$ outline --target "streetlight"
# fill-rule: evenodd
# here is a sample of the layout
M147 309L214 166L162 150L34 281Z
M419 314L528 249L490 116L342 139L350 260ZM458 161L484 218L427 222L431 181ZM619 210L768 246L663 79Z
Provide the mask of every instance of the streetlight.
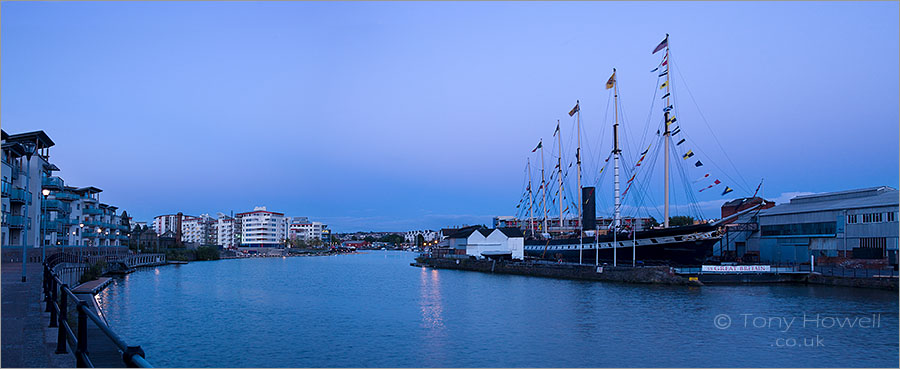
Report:
M45 244L46 231L42 221L41 228L41 243L42 259L41 257L42 262L45 261L45 248L44 244ZM42 219L45 212L46 214L46 201L51 191L45 187L42 191L43 198L42 203ZM48 217L47 216L49 222L49 215Z

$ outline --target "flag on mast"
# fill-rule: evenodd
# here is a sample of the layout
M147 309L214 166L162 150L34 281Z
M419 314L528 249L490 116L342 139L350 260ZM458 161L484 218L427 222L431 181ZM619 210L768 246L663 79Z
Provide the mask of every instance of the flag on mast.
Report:
M668 81L664 82L663 82L660 87L660 89L661 89L665 88L668 84Z
M614 87L615 83L615 74L616 76L615 68L613 72L613 73L606 83L606 89L610 89Z
M554 138L558 132L559 134L560 128L560 126L559 121L553 134Z
M685 160L695 155L694 154L692 151L693 150L689 150L688 152L683 155L683 157Z
M540 141L538 145L532 150L532 153L536 152L538 149L542 148L542 141Z
M734 190L727 186L726 185L726 189L723 191L722 195L724 195L733 191Z
M667 34L664 40L659 43L657 47L653 50L652 54L654 54L662 49L667 47L668 35L669 34Z
M579 112L579 103L577 100L575 107L572 108L568 114L569 116L573 116L575 113Z

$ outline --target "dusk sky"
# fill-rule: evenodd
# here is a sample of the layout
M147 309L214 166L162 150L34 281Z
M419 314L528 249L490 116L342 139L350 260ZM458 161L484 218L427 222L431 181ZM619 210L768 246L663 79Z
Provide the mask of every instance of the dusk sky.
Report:
M611 94L604 86L614 67L618 72L625 161L630 166L654 138L662 118L657 67L663 53L650 53L668 32L676 114L686 142L676 152L691 149L697 155L688 162L676 157L694 189L673 189L674 205L685 204L688 192L694 194L706 218L717 217L722 201L751 195L764 177L763 196L783 203L793 195L886 185L898 188L898 78L900 47L897 2L571 2L437 2L433 3L325 2L3 2L0 22L2 39L2 129L11 134L43 129L56 143L50 155L68 185L101 187L101 200L125 210L138 221L151 221L154 215L181 212L192 215L250 211L256 206L325 222L335 231L401 231L467 224L489 224L494 215L514 215L524 187L526 157L538 166L540 157L530 152L543 137L548 174L556 161L552 133L560 119L567 159L574 156L574 120L566 113L581 100L586 186L600 178L598 215L609 216L612 199L612 176L596 174L611 149ZM636 214L657 216L663 184L656 176L646 187L648 197ZM721 186L701 193L691 181L707 172L735 190L723 196ZM628 198L625 207L635 213L636 199ZM701 169L689 164L696 158L707 163ZM690 214L677 206L671 215Z

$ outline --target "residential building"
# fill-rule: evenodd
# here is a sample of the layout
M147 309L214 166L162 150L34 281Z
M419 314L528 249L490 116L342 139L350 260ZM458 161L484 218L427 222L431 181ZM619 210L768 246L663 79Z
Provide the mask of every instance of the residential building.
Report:
M285 217L283 213L267 211L266 207L255 207L252 212L239 213L235 215L235 219L239 221L241 229L241 233L240 247L279 247L283 245L288 236L289 218Z
M425 242L431 242L440 239L440 235L436 231L430 230L415 230L409 231L404 235L405 242L410 243L415 243L418 236L421 235Z
M239 244L235 236L235 219L222 213L218 213L218 218L216 222L216 244L225 248L235 248Z
M323 238L323 233L328 225L318 222L310 221L308 217L294 217L290 219L289 228L289 237L292 239L299 239L308 242L314 240L321 240L325 241Z
M181 225L183 243L190 243L200 245L216 245L218 236L216 230L217 220L207 214L203 214L199 217L191 216L183 216Z
M178 214L166 214L154 217L152 228L158 235L162 235L168 231L176 232L177 228Z

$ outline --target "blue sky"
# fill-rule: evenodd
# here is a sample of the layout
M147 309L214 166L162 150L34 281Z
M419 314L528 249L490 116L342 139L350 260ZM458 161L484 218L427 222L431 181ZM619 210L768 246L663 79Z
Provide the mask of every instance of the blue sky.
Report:
M324 220L336 231L394 230L488 223L493 215L514 215L522 193L526 159L540 138L545 139L548 170L554 165L552 135L558 118L563 130L565 157L573 157L573 120L565 113L581 100L586 183L593 180L611 146L612 105L604 85L614 66L618 72L626 162L633 165L642 136L650 143L661 118L656 75L649 72L661 59L649 52L669 32L676 114L690 148L707 164L703 169L678 162L691 180L709 171L736 191L721 197L721 187L708 191L672 189L680 210L692 192L705 217L715 217L723 200L750 195L763 177L765 197L785 201L794 193L823 192L881 185L898 186L898 2L673 2L473 3L111 2L2 2L2 101L2 128L10 133L44 129L57 144L50 152L68 185L102 187L102 199L141 220L179 211L189 214L248 211L259 204L292 215ZM626 209L661 205L662 181L647 168L645 202L626 199ZM604 176L598 192L602 215L610 214L612 176ZM636 213L659 216L657 210L642 209Z

